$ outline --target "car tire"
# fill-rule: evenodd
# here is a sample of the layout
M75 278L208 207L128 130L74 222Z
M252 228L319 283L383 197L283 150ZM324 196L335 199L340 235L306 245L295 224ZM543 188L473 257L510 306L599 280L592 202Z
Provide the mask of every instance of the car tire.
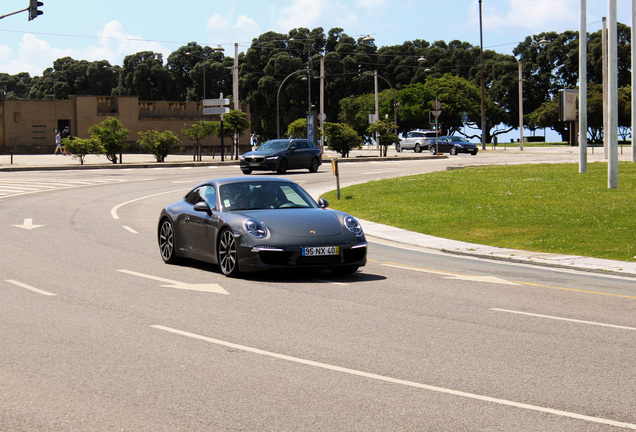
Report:
M474 156L477 155L477 151L475 151L470 154Z
M244 169L242 170L243 174L248 175L250 175L252 172L252 170L248 169Z
M457 155L457 149L458 148L455 147L451 148L450 153L450 154L454 156Z
M287 170L288 164L288 163L286 159L282 159L280 162L278 167L276 171L279 174L285 174Z
M319 162L318 158L313 158L311 164L309 168L308 168L310 173L314 173L318 171L319 163Z
M414 152L419 153L421 153L422 149L419 143L416 143L414 147Z
M160 251L163 261L167 264L172 264L177 263L179 259L176 254L175 243L175 234L173 225L169 218L164 218L161 222L158 235L158 239Z
M432 155L436 155L436 145L432 144L430 146L430 151Z
M236 243L236 239L233 233L230 229L226 229L221 232L219 237L217 250L218 258L218 262L221 270L224 275L230 277L235 277L239 275L238 264L238 253Z
M401 145L398 143L395 144L396 152L399 153L401 152Z

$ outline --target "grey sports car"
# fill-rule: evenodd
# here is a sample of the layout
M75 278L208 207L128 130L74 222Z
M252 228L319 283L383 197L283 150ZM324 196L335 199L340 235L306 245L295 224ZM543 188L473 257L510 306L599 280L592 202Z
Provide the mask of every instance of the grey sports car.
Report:
M158 227L158 241L162 259L167 263L176 263L182 258L190 258L217 264L226 276L234 277L244 272L282 268L329 269L336 273L350 274L366 264L367 244L363 231L358 221L348 214L327 208L328 202L321 198L317 204L310 195L296 183L286 179L266 177L240 177L215 179L200 183L176 203L167 206L161 211Z

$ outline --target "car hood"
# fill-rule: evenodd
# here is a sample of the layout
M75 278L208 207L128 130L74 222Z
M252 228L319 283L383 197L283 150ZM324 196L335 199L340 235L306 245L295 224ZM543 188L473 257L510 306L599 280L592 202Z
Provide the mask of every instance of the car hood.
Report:
M288 208L281 209L241 211L241 214L255 219L262 222L274 233L278 235L294 237L314 237L338 235L342 232L342 225L336 213L330 210L305 208L300 209Z
M253 158L257 158L261 157L264 158L280 154L283 151L279 150L272 150L268 151L251 151L244 154L243 153L243 157Z

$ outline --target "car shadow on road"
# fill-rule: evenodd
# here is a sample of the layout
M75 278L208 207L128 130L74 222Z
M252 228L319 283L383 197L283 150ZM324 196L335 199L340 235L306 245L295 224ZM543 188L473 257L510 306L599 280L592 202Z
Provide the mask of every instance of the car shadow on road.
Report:
M305 283L309 284L321 281L331 283L354 283L379 281L388 279L384 276L366 272L364 266L357 271L351 274L345 275L340 275L329 270L285 269L277 269L267 270L260 272L251 272L241 273L239 278L249 281L286 284L300 284ZM213 273L223 276L219 266L212 264L200 261L185 259L179 266L192 268Z

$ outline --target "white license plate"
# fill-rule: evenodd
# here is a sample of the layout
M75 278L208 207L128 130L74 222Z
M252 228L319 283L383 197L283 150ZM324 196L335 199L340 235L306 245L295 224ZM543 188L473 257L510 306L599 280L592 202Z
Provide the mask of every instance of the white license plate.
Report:
M302 247L302 256L318 256L335 255L339 255L339 249L338 245L333 247Z
M261 164L258 162L250 162L249 165L252 166L258 166Z

